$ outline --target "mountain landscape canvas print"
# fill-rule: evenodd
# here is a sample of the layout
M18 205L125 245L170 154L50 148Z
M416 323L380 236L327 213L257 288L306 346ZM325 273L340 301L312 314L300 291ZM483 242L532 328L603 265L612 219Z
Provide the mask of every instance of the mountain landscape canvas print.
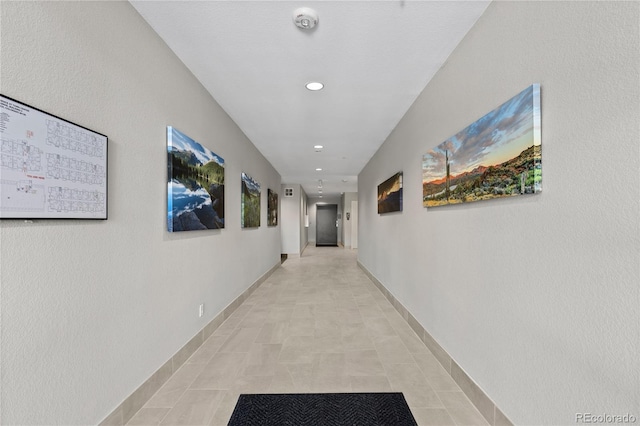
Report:
M167 126L168 173L168 199L167 220L169 232L189 231L224 228L224 159L173 127Z
M268 220L267 222L268 226L277 226L278 222L278 194L270 189L268 189Z
M241 228L251 228L260 226L260 185L256 181L246 174L242 172L241 179Z
M391 212L402 211L403 194L402 187L403 173L399 172L379 185L378 188L378 214L390 213Z
M534 84L522 92L445 141L423 156L422 166L423 182L423 207L432 207L537 193L542 191L540 92L540 84Z

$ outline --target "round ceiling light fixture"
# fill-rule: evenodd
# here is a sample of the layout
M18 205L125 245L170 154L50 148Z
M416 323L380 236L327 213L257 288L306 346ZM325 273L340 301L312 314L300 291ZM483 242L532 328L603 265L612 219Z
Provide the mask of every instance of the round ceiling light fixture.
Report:
M296 26L302 29L312 29L317 25L318 21L318 15L316 11L310 8L306 7L302 7L295 10L293 16L293 20Z
M313 91L318 91L323 89L324 85L323 83L319 82L310 82L305 85L305 86L308 90Z
M314 148L317 149L323 149L323 145L314 145Z

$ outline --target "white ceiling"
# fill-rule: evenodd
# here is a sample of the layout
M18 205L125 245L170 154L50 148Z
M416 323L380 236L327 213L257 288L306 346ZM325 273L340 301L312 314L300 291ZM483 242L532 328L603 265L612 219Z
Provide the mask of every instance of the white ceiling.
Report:
M184 63L281 175L283 183L301 184L309 196L318 197L318 180L323 179L324 197L357 191L357 175L385 140L429 81L487 7L490 1L268 1L130 1L134 7ZM300 7L311 7L318 13L319 24L311 30L303 30L293 25L293 11ZM310 81L322 81L326 87L320 92L309 92L304 85ZM325 146L321 152L314 152L316 143Z

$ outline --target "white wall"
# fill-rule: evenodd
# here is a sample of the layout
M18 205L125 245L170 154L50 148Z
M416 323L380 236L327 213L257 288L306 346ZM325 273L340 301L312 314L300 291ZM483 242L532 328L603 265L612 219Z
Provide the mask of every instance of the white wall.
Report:
M316 241L316 208L318 200L313 198L309 198L309 229L308 227L309 243L315 245Z
M349 213L350 215L351 211L352 201L357 201L358 192L346 192L343 196L344 203L343 212L344 210L343 219L343 233L344 237L343 242L345 248L351 248L352 226L351 226L353 218L351 217L347 221L346 214Z
M281 187L282 198L281 205L281 214L282 252L292 256L300 255L306 246L308 241L308 228L305 227L305 213L307 209L307 196L300 184L283 184ZM294 197L284 197L284 192L285 188L293 188Z
M358 249L358 232L359 228L358 215L358 201L351 201L351 215L350 219L351 227L350 225L351 231L351 241L349 247L352 249Z
M108 221L0 220L1 298L1 373L1 424L97 424L216 315L270 268L279 263L280 230L266 227L266 187L279 188L281 178L207 92L127 2L1 2L1 93L109 136L109 217ZM173 125L226 159L225 230L198 231L169 234L166 229L166 125ZM262 226L256 230L240 230L240 173L247 172L265 188L262 200ZM198 304L205 303L205 317L198 318Z
M306 216L308 212L308 198L306 193L300 185L300 197L299 224L299 233L300 237L299 242L299 253L303 254L302 253L306 247L308 243L308 231L309 229L306 223Z
M639 142L640 56L639 32L640 2L493 2L413 105L385 143L359 175L360 242L359 261L381 281L515 424L576 424L576 413L640 414L640 316ZM541 84L543 179L543 191L540 195L429 209L421 205L421 163L422 155L536 81ZM404 170L404 212L384 218L376 214L376 185L399 170Z

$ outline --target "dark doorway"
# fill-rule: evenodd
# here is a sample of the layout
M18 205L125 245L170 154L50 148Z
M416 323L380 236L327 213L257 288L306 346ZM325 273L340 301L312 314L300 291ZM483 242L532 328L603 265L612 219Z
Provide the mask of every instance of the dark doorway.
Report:
M337 246L337 236L338 232L337 223L337 204L328 204L326 205L317 205L316 224L316 246Z

